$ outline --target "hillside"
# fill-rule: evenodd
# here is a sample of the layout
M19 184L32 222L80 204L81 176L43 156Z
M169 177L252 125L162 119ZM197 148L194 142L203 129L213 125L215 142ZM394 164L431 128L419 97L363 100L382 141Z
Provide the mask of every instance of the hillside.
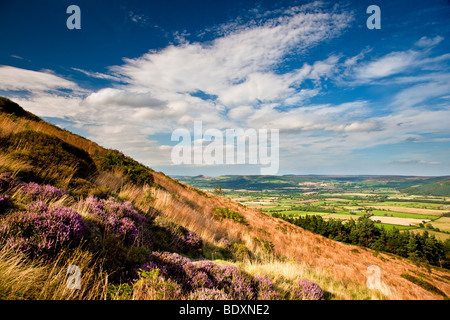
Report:
M417 265L404 258L334 241L214 194L191 187L142 165L118 151L105 149L93 142L41 120L8 99L0 98L0 233L1 237L0 264L0 299L246 299L440 299L450 296L450 271L425 264ZM81 290L66 288L68 265L77 265L81 270ZM378 288L368 289L367 282L374 265L379 267L381 284Z
M443 196L450 196L450 180L447 179L447 180L430 183L427 183L419 185L412 186L401 191L407 192L406 193L422 195Z

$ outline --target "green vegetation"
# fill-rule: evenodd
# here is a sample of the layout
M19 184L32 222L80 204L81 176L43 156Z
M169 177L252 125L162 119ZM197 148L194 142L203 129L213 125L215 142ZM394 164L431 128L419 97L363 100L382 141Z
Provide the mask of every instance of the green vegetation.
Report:
M415 277L409 274L401 274L401 277L417 285L430 292L434 294L440 295L444 297L444 299L448 300L449 299L447 295L439 289L430 283L426 281L421 278Z
M438 182L435 182L418 186L414 186L407 188L401 191L407 193L421 195L447 196L450 196L450 181L442 181Z
M216 207L214 210L214 214L217 218L221 219L223 218L230 219L237 222L242 224L247 225L248 223L243 215L237 212L225 207L224 208Z
M115 169L122 170L129 178L133 182L139 185L143 185L145 184L152 185L154 181L153 179L152 170L147 167L128 157L124 155L120 152L116 150L109 150L107 154L103 156L99 156L95 157L99 164L99 169L106 171L112 171Z

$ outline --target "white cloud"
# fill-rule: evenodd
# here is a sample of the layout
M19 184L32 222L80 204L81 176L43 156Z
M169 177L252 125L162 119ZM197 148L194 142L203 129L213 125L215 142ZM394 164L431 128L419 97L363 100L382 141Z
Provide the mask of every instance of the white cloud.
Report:
M51 117L65 119L76 119L79 121L83 121L82 114L88 111L83 106L83 100L81 97L71 96L64 96L53 93L34 92L32 96L28 97L14 96L10 96L13 100L27 110L41 117Z
M450 90L450 82L430 82L428 83L423 83L415 85L411 87L406 88L395 95L392 105L398 107L407 108L415 106L429 99L434 98L441 96L447 95Z
M77 68L72 67L71 69L82 73L90 77L101 79L103 79L115 81L120 81L120 79L118 77L107 74L102 73L98 72L93 72Z
M292 79L275 75L272 70L281 60L284 56L310 48L321 42L336 36L347 27L352 18L348 13L327 13L323 12L309 13L304 9L268 20L260 25L231 31L207 44L199 43L186 43L176 46L171 46L159 51L153 51L135 59L126 59L124 64L110 69L128 83L127 87L131 88L136 91L149 91L163 95L169 92L195 92L200 90L206 93L219 96L223 103L236 103L241 101L244 93L249 92L252 99L269 99L277 98L288 90L290 82L283 83ZM317 77L324 74L329 70L329 66L324 63L315 66L311 75ZM275 83L271 89L268 85L269 80Z
M156 142L151 136L157 134L167 134L179 127L191 128L194 120L202 120L205 128L253 128L280 129L280 136L282 164L320 165L338 161L347 161L354 150L407 141L420 141L422 135L439 132L441 136L450 134L448 124L450 109L444 105L438 110L427 110L422 106L412 109L428 99L447 95L450 90L448 74L444 71L415 74L409 70L431 70L450 59L450 54L432 57L429 50L443 40L439 37L420 39L413 49L389 53L370 61L365 61L371 49L365 48L356 56L344 57L339 54L331 54L320 60L301 63L293 70L283 72L278 69L291 55L300 60L303 52L338 35L348 27L353 17L349 13L330 10L326 13L316 4L261 16L258 22L224 25L221 36L207 43L189 43L182 33L177 34L179 44L150 52L133 59L125 59L123 64L109 68L111 75L75 68L71 68L90 77L120 82L111 87L92 92L81 89L73 82L49 72L38 72L10 67L0 67L0 90L30 90L31 96L15 99L27 109L39 115L70 119L95 141L107 147L116 148L151 166L170 164L170 146L164 141ZM395 106L386 115L380 116L371 102L359 100L345 103L308 104L311 98L325 93L326 79L345 82L349 76L356 85L372 83L404 85L402 91L392 93L393 97L387 107ZM210 95L209 99L200 99L201 94Z
M444 38L440 36L437 36L433 38L429 38L425 36L423 36L414 44L419 47L424 47L426 48L435 46L444 40Z
M358 66L357 61L368 52L367 50L354 57L350 58L345 61L346 68L352 71L350 73L347 69L347 75L352 73L357 82L370 82L375 79L378 82L384 78L403 75L404 79L409 78L404 74L412 74L418 71L438 71L442 70L442 63L446 61L450 60L450 54L446 54L430 57L431 52L430 48L441 42L444 38L437 36L432 39L422 37L416 44L417 49L411 49L403 51L397 51L391 52L376 59L368 62L361 62ZM419 78L426 76L422 74L412 76L410 79Z
M422 56L419 52L412 50L407 51L399 52L393 52L386 55L377 60L367 63L357 68L356 73L356 78L362 80L369 80L383 78L406 71Z
M30 91L54 91L60 89L67 89L79 92L83 91L77 84L49 72L42 72L29 70L8 66L0 66L0 90L11 91L17 91L21 90Z
M111 88L106 88L91 94L86 98L86 102L91 105L104 105L110 106L112 105L117 106L132 107L130 108L142 107L158 109L164 108L166 105L166 103L155 98L151 93L135 92Z

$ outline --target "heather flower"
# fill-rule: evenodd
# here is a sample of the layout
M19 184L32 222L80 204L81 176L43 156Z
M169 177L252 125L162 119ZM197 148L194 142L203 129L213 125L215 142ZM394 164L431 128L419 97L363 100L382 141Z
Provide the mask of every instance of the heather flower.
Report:
M50 185L40 185L34 182L26 183L21 185L21 188L24 193L29 196L34 200L43 201L57 199L69 193L66 190L60 189Z
M175 251L183 253L193 253L200 252L202 248L203 244L202 239L195 233L183 227L172 222L167 221L162 218L158 217L153 221L157 226L163 229L168 236L171 246Z
M211 299L212 297L219 298L215 294L219 291L226 294L223 298L241 300L249 300L256 299L258 294L267 289L262 285L258 287L259 281L254 282L251 277L238 267L224 264L217 264L210 261L202 261L193 263L192 261L176 253L161 252L154 252L150 255L149 262L142 267L143 270L151 270L158 269L165 278L171 279L180 285L184 293L189 294L190 297L208 299L208 294L212 294ZM275 293L268 293L267 296L271 297L275 297ZM269 288L273 290L273 286Z
M146 263L142 268L144 271L153 269L158 268L163 276L172 279L182 286L183 291L191 291L193 287L191 279L195 275L196 269L192 262L187 258L183 257L176 253L162 252L164 253L154 252L150 255L149 263Z
M324 298L324 294L322 290L318 285L311 281L307 280L299 280L294 287L292 291L293 296L295 299L310 300L323 300Z
M254 289L257 293L257 299L260 300L277 300L281 299L281 295L276 291L272 282L267 276L258 276L260 277L255 277L252 281Z
M143 232L139 231L147 220L135 210L129 202L120 203L112 200L107 200L99 199L93 196L89 196L86 200L87 207L90 213L101 222L101 224L115 235L122 238L127 244L134 244Z
M80 215L76 212L68 208L55 206L50 208L44 202L39 202L29 206L28 210L24 212L19 212L7 215L0 225L0 233L7 241L7 245L14 248L19 251L27 253L30 257L51 256L55 254L59 249L72 246L79 244L83 236L85 229L85 224Z
M230 241L225 237L222 237L219 241L220 244L227 250L231 252L232 250L232 245Z

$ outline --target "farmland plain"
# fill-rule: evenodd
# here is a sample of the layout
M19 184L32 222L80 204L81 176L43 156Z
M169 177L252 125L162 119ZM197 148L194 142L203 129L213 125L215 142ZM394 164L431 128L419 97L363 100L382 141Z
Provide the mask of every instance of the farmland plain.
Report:
M442 240L450 239L450 196L429 194L429 195L412 194L408 191L417 190L410 185L416 186L422 184L436 183L436 178L377 176L286 176L279 177L247 176L228 176L213 178L200 176L198 177L176 177L181 181L206 191L219 193L244 205L270 215L276 213L291 217L311 215L319 215L326 219L356 220L360 217L365 216L387 229L409 230L421 233L426 231ZM442 181L447 181L449 177L442 177ZM240 182L238 187L234 187L236 181Z

